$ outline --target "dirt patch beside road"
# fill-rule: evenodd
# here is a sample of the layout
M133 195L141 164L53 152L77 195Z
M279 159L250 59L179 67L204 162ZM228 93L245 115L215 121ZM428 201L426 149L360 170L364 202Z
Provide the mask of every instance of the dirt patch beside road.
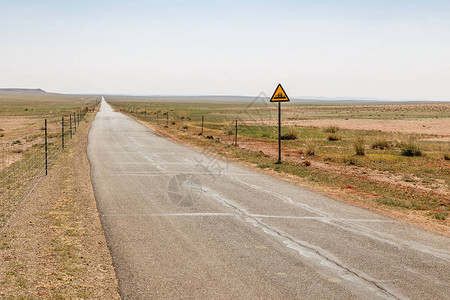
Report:
M445 118L443 119L427 119L405 120L388 120L366 119L329 119L307 120L283 120L283 126L307 126L322 127L337 126L343 129L358 130L377 130L385 132L397 132L413 134L436 135L438 136L439 140L443 140L447 141L450 140L450 118ZM274 120L270 125L276 125Z
M11 218L8 227L0 230L0 298L37 298L48 299L73 298L119 299L114 269L100 222L90 178L90 168L86 153L87 137L90 122L94 115L89 113L71 143L56 161L49 171L49 175L44 178Z

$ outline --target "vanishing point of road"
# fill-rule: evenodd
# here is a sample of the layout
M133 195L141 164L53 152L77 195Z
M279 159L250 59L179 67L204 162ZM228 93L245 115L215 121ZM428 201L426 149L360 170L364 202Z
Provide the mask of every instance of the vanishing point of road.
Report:
M98 208L119 283L119 292L123 299L173 298L254 299L362 299L450 299L450 239L380 215L313 193L295 185L222 160L159 136L145 126L114 110L104 100L89 133L88 155L91 165L91 172Z

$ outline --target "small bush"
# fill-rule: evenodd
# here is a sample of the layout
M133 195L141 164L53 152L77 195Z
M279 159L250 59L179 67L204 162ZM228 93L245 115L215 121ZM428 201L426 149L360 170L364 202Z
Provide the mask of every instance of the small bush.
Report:
M312 164L311 163L309 160L305 160L304 163L305 166L308 167Z
M0 137L4 137L4 134L2 133L1 132Z
M16 140L12 142L13 145L18 144L19 144L20 146L21 142L20 140Z
M364 139L362 138L358 138L354 140L353 145L355 152L356 155L363 156L365 155Z
M405 142L400 145L401 155L406 156L412 157L415 156L422 156L423 154L421 150L416 141L412 138L411 138L406 142Z
M392 146L392 142L388 140L382 139L378 139L371 144L371 148L374 149L379 149L381 150L386 149L390 149Z
M450 154L444 154L444 160L450 160Z
M304 153L309 156L314 156L316 152L317 148L317 144L315 142L311 141L305 144L305 149Z
M337 126L330 126L326 128L325 127L324 132L329 133L336 133L341 129Z
M294 131L290 131L282 135L281 136L281 140L296 140L298 137L297 133Z
M175 125L177 123L174 121L170 124Z
M417 182L417 180L406 174L407 175L403 175L402 179L404 180L402 181L409 182Z
M428 212L427 215L431 216L436 219L439 220L444 220L448 217L449 213L447 212Z
M258 164L258 167L264 169L265 168L269 168L270 166L271 165L263 164Z
M358 163L357 159L354 157L347 157L349 158L344 158L344 160L343 160L345 164L351 165L355 165L355 167Z
M182 128L182 129L187 130L188 128L187 124L186 126L185 124Z
M327 139L330 141L337 141L342 139L336 134L330 133L332 134L329 134Z

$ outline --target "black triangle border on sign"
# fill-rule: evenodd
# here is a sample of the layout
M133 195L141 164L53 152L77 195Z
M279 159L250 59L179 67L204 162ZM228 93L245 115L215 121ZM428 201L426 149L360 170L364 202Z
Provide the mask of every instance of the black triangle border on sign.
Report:
M274 92L270 100L270 102L290 102L290 100L287 94L281 84L279 83ZM285 95L286 95L287 100L281 100L273 101L275 94L278 89L278 87L280 87Z

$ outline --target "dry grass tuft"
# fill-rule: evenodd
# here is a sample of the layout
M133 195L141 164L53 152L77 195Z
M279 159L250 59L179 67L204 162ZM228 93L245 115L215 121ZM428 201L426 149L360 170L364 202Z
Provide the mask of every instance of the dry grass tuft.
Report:
M364 138L360 137L359 137L355 139L353 143L353 147L355 151L355 154L360 156L364 156L365 155L365 151Z

